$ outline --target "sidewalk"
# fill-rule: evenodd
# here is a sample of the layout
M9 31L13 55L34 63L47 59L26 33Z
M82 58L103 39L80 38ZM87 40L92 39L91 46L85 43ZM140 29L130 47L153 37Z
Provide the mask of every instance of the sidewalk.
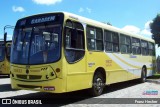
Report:
M147 82L153 83L160 84L160 79L147 79Z

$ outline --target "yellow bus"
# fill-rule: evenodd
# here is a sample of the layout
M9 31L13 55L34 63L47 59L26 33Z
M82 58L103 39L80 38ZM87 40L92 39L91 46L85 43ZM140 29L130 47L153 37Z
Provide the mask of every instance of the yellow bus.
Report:
M115 27L83 17L71 13L63 12L57 12L53 13L47 13L30 16L21 19L17 21L13 36L13 39L11 49L11 85L13 89L19 89L36 90L44 92L59 93L69 92L79 90L85 89L89 89L92 95L95 96L101 95L103 91L105 85L111 84L119 82L126 81L139 78L142 82L146 82L146 77L151 76L155 71L155 42L151 39L145 38L142 36L135 34L129 33Z
M15 26L7 25L5 26L4 27L4 39L0 41L0 75L1 77L5 76L9 76L10 74L10 59L11 45L12 41L11 40L7 40L7 34L6 29L12 29L13 31L14 27Z
M6 44L4 41L0 41L0 74L1 76L5 76L10 74L10 59L11 45L12 41L6 41Z

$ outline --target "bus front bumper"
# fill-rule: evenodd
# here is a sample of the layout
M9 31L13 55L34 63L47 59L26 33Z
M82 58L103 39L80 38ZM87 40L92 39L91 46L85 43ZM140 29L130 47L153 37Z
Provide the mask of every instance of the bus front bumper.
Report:
M62 93L66 92L65 88L64 87L66 86L63 86L63 79L56 78L56 79L44 81L35 81L37 82L33 81L29 81L19 80L12 78L11 79L11 85L12 89L17 89L32 90L44 92L57 93Z

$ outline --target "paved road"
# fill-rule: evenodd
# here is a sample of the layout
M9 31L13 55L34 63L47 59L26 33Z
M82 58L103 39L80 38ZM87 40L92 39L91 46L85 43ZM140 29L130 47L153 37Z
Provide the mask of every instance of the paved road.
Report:
M10 83L10 79L8 78L0 78L0 98L17 98L22 99L26 98L30 99L40 99L40 98L52 100L54 104L58 102L59 103L53 106L59 106L76 107L74 106L80 107L84 107L92 106L97 107L102 106L102 107L106 106L111 107L146 107L144 106L151 107L160 107L160 105L156 104L122 104L123 103L128 103L133 102L134 98L160 98L160 79L152 80L153 79L148 79L146 83L140 83L137 81L136 80L132 81L115 84L108 86L107 85L104 91L104 94L98 97L93 98L88 95L88 90L85 90L68 93L60 94L56 94L44 93L35 91L19 90L15 90L11 89ZM154 91L158 92L158 95L146 95L146 92L152 92L150 91ZM46 107L50 107L51 105L52 104L48 105L45 105ZM118 103L116 104L105 104L107 103ZM35 105L30 105L30 107L35 107ZM0 105L0 107L4 107L4 105ZM137 103L139 100L141 99L137 99ZM37 107L42 107L38 105L37 105ZM117 104L120 103L122 103L121 104ZM43 107L44 107L44 105L42 106Z

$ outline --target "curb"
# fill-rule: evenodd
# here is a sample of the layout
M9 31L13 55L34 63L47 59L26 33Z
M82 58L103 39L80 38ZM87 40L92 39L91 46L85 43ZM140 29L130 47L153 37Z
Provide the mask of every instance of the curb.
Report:
M153 83L160 84L160 79L147 79L146 82Z

